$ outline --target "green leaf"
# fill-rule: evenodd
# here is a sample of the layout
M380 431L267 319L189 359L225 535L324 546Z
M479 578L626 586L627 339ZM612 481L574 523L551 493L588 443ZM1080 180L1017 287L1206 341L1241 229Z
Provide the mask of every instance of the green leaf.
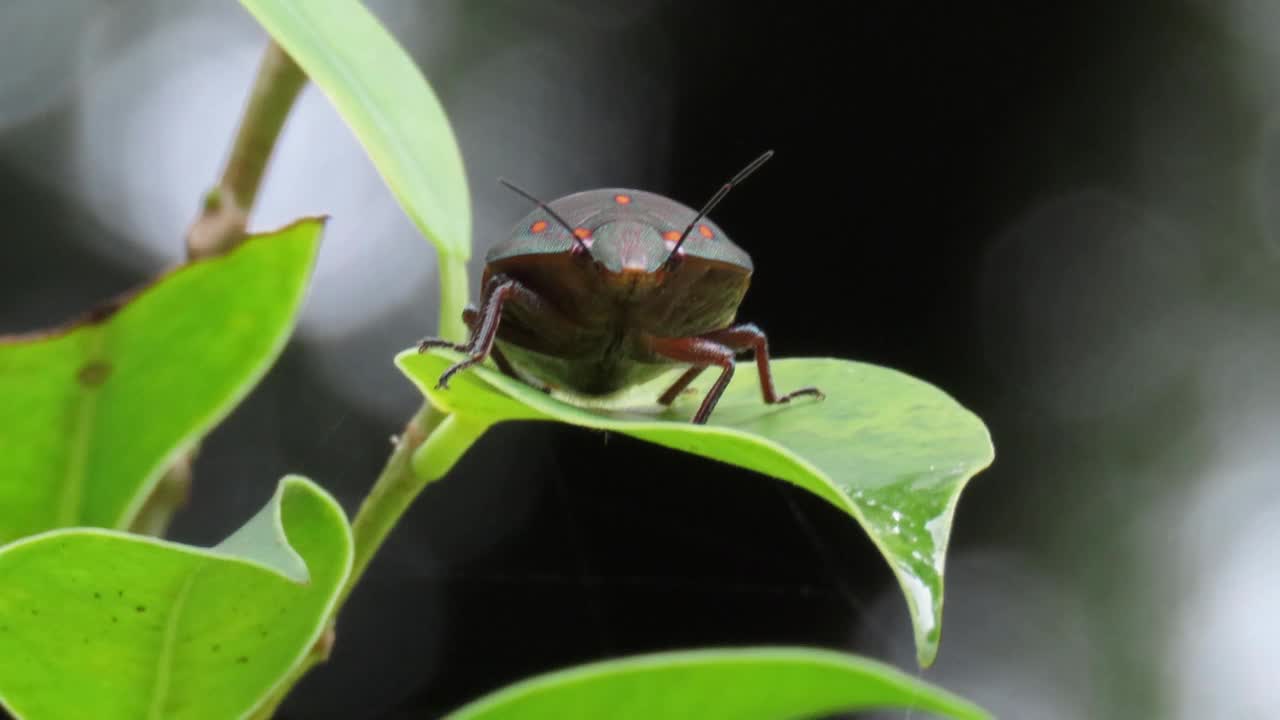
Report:
M266 371L284 347L302 302L323 224L310 219L271 234L251 238L228 254L183 266L136 292L127 302L99 311L68 327L44 333L0 338L0 543L51 528L71 526L127 527L165 468L234 407Z
M357 137L406 213L438 249L441 278L441 335L456 338L465 337L460 317L468 298L465 261L470 257L471 222L469 192L460 150L440 102L411 58L370 12L354 0L240 0L266 30L324 92Z
M326 492L305 478L286 477L271 502L221 545L207 550L115 531L83 528L50 531L0 547L0 576L5 580L0 599L0 704L20 718L50 720L92 717L101 720L243 718L302 659L319 638L352 564L352 537L342 510Z
M399 354L396 363L437 407L466 419L467 426L482 426L506 420L553 420L624 433L651 442L744 467L794 483L847 512L861 524L888 561L904 591L913 621L919 662L927 667L936 655L940 633L945 555L956 501L968 480L993 460L993 448L985 425L974 415L933 386L891 369L836 359L787 359L772 363L776 382L781 391L814 384L827 394L824 402L802 397L787 405L763 405L755 372L738 371L706 426L689 424L701 395L688 392L666 411L655 400L680 370L633 390L603 407L587 408L547 394L483 366L453 376L448 390L435 390L437 378L460 355L444 350L421 355L411 350ZM418 469L430 475L444 474L446 465ZM447 459L460 453L437 453Z
M590 718L653 720L676 718L759 720L823 716L840 712L885 708L911 708L964 720L988 718L989 714L968 702L884 664L834 652L796 648L745 648L660 653L596 663L535 677L507 687L466 706L449 716L449 720L472 720Z

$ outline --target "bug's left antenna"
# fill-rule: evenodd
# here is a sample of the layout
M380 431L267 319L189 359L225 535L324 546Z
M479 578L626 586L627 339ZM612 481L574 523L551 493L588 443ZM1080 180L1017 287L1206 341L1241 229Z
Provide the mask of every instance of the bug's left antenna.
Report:
M582 238L578 237L573 228L561 217L545 203L526 191L503 178L498 178L499 183L530 201L542 209L567 231L577 244L584 252L589 250Z
M721 187L703 207L686 228L668 256L668 262L674 257L697 223L713 210L734 187L742 183L745 179L766 162L774 155L774 150L768 150L754 160Z

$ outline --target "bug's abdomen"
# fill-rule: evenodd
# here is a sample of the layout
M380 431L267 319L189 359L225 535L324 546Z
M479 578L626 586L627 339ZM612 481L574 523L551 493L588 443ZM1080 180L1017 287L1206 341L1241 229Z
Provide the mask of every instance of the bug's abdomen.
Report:
M719 267L696 261L689 262L669 277L666 283L649 297L638 298L630 313L632 325L650 334L665 337L686 337L724 328L733 323L739 306L749 286L750 275L737 269Z
M505 354L520 370L558 390L565 390L588 396L604 396L613 394L628 387L654 378L672 367L669 363L638 363L622 356L600 357L560 356L541 353L507 341L498 341Z

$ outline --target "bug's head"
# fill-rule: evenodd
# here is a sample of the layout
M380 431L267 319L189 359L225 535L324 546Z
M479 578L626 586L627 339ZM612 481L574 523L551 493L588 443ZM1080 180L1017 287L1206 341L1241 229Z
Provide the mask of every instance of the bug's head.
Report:
M711 239L714 232L705 224L698 224L736 186L772 157L772 150L761 155L721 187L693 218L682 232L669 228L661 231L652 224L638 217L614 215L593 228L572 225L549 205L504 179L499 179L500 183L535 204L568 233L574 244L573 252L579 256L588 255L605 275L616 278L625 276L630 283L659 284L667 271L673 271L679 266L680 250L696 227L701 237ZM534 233L544 232L551 224L545 219L538 219L529 230ZM617 204L626 205L633 203L630 194L623 193L612 196ZM739 250L740 257L732 260L750 271L750 260Z
M656 273L666 262L671 248L656 228L645 222L630 220L617 220L605 223L594 229L588 241L590 254L602 271L610 275L625 275L630 277L651 276L656 280Z

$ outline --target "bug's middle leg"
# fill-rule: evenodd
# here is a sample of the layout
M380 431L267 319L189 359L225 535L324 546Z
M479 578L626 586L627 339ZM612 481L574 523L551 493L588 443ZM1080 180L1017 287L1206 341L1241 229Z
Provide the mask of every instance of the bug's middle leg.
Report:
M680 394L706 369L707 365L697 365L690 368L684 373L659 397L658 402L665 406L671 405Z
M780 396L776 391L771 370L771 363L766 335L754 323L744 323L698 336L724 345L737 352L754 352L763 397L765 404L786 403L798 396L814 396L821 399L825 396L817 387L805 387Z
M710 389L692 420L693 424L705 424L732 377L735 366L733 350L715 341L702 337L664 338L651 336L645 340L649 349L657 355L678 362L689 363L695 366L685 373L672 388L678 392L684 389L681 382L686 386L704 368L714 364L722 369L720 375ZM663 397L674 396L671 389Z

